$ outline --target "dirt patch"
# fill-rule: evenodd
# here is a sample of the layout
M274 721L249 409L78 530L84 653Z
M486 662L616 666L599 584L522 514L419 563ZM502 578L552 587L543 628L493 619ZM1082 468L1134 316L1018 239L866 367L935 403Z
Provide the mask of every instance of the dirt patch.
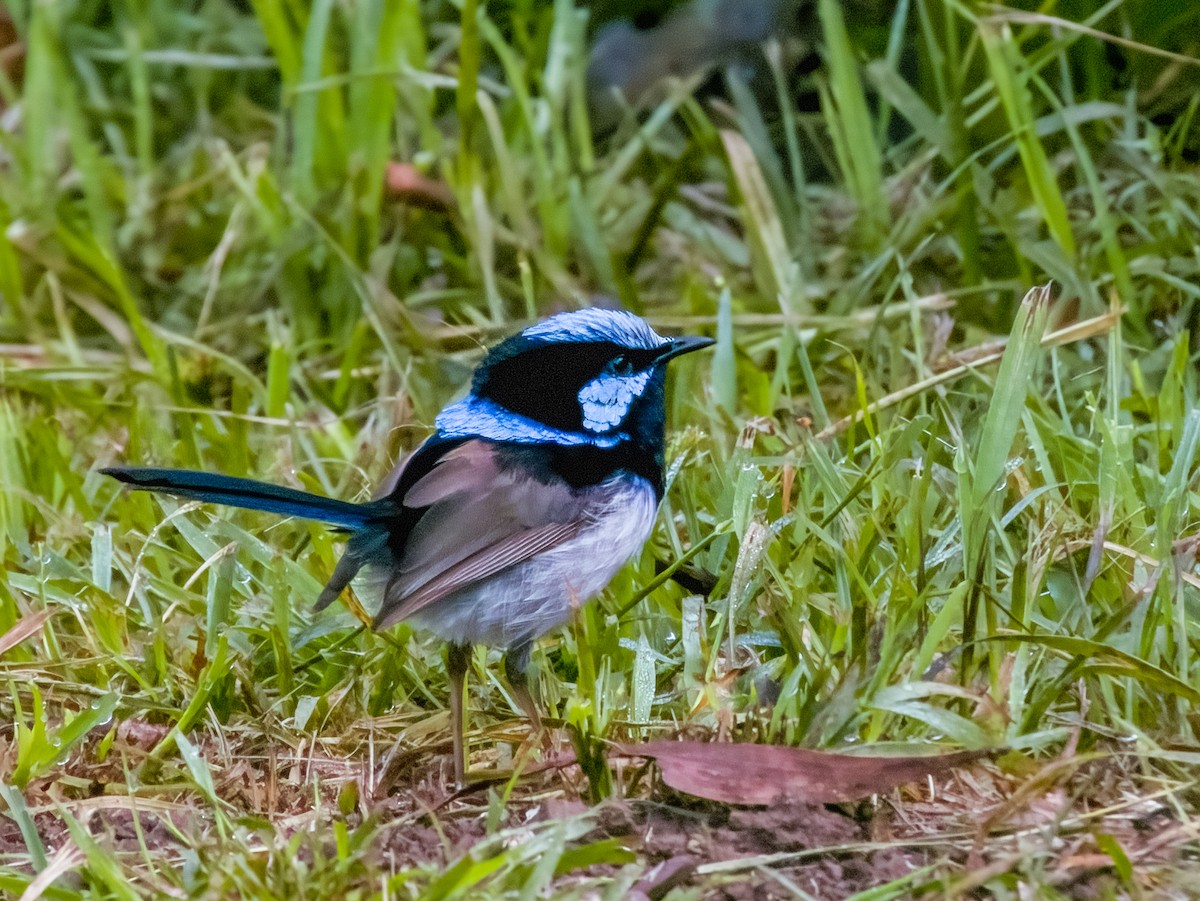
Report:
M429 820L386 830L376 848L377 857L391 870L400 871L426 865L444 866L472 850L488 834L483 818L477 816L442 817L435 822Z
M666 790L646 798L607 802L589 810L595 826L580 842L616 839L635 853L645 873L632 890L633 899L658 899L677 886L703 888L707 899L767 899L796 897L788 882L819 898L841 898L904 876L927 861L924 852L896 847L870 849L872 820L855 817L853 809L804 804L743 808L693 800ZM486 838L485 817L477 798L463 797L421 816L420 810L436 805L435 790L428 783L413 794L410 788L398 790L374 812L398 826L386 829L376 850L382 862L395 869L427 865L445 866ZM543 785L515 795L506 807L505 826L555 821L589 812L585 804L558 791L553 798L552 776ZM606 877L618 868L601 864L573 876ZM760 868L742 866L745 861L762 858ZM719 869L722 862L735 863L726 874Z
M1181 868L1183 859L1198 853L1194 823L1155 795L1165 783L1148 784L1137 757L1115 755L1031 763L1024 773L987 762L850 806L779 802L758 808L699 801L628 770L616 774L617 791L627 797L590 808L579 799L587 784L577 767L547 768L506 788L503 781L458 794L451 791L448 757L441 746L410 748L384 762L355 747L269 744L256 734L227 733L223 741L197 734L191 742L206 762L226 818L250 817L264 852L292 847L300 857L335 858L332 824L339 820L349 831L370 824L358 859L364 875L420 869L430 878L465 856L487 857L555 822L574 822L570 846L609 841L625 847L628 862L581 866L553 884L564 888L583 878L624 880L639 901L662 898L677 886L706 899L794 898L796 888L816 898L841 898L909 876L925 866L939 893L948 885L956 897L1010 871L1019 884L1026 862L1037 859L1039 885L1052 885L1069 897L1093 897L1136 884L1147 886ZM90 738L51 774L32 781L23 795L48 857L72 842L62 810L82 824L102 848L132 858L180 858L215 839L214 807L196 791L185 788L187 773L167 766L158 787L130 793L131 773L153 744L123 732L107 756L97 754L98 739ZM0 815L0 855L27 869L28 853L16 820ZM490 761L474 762L481 775L496 765ZM0 745L0 762L12 757L12 748Z
M628 836L652 867L657 864L672 885L703 882L717 899L759 899L796 897L788 882L819 898L843 897L903 877L926 861L920 853L894 847L875 851L864 848L870 842L870 827L847 812L816 804L779 805L766 808L733 808L719 804L690 805L682 798L673 803L640 801L601 809L601 834ZM654 869L650 870L642 890L647 897L657 897ZM723 876L720 862L738 861L740 867ZM740 864L761 857L761 866L741 868ZM782 856L795 855L789 862Z

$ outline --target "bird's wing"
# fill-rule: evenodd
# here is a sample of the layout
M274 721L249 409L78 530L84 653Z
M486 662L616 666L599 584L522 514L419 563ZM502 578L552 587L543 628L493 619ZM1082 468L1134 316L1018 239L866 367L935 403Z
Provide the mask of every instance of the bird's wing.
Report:
M409 593L402 595L389 589L386 593L384 603L375 620L375 628L382 628L392 625L413 615L460 589L490 577L553 548L578 534L580 523L563 523L528 529L510 536L447 568Z
M390 570L424 511L405 507L401 502L405 491L432 469L443 456L462 443L460 439L448 439L435 435L424 442L398 464L379 487L372 502L355 506L360 512L360 521L357 528L351 529L347 547L314 606L314 611L321 611L331 604L357 575L362 567L369 565L384 571Z
M427 472L408 486L400 500L406 508L423 510L397 555L375 625L383 628L410 616L455 591L528 560L575 537L589 521L583 499L563 483L537 480L525 468L504 466L499 462L495 444L471 439L444 453Z

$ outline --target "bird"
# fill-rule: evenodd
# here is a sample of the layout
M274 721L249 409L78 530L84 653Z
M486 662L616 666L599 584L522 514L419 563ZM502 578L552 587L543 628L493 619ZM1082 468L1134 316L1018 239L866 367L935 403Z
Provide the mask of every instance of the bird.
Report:
M472 645L502 648L505 672L514 697L536 730L541 726L538 708L529 687L528 669L535 640L569 620L574 610L599 594L649 538L664 491L665 375L670 360L713 344L707 336L663 337L633 312L593 307L551 315L492 346L474 371L467 395L439 412L431 435L398 464L368 502L350 502L258 481L209 472L147 467L111 466L99 470L134 489L322 522L347 535L346 547L313 608L318 612L332 604L361 571L382 598L372 624L377 631L404 621L446 641L455 781L464 786L467 772L463 730L465 682Z
M799 25L815 19L815 13L798 19L799 0L692 0L682 3L632 3L622 0L592 8L590 20L598 25L587 59L586 84L590 123L593 133L601 135L614 131L630 106L643 106L654 94L654 88L670 78L687 78L701 72L733 66L746 72L748 77L766 68L760 45L773 35L797 31Z

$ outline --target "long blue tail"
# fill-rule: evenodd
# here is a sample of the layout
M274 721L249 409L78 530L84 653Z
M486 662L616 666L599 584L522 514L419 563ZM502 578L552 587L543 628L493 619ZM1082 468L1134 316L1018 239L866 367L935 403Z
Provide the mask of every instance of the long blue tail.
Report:
M185 498L262 511L287 516L295 516L333 524L349 530L358 530L379 516L381 512L377 503L357 504L248 479L195 471L159 468L125 467L108 467L99 471L137 489L153 491Z

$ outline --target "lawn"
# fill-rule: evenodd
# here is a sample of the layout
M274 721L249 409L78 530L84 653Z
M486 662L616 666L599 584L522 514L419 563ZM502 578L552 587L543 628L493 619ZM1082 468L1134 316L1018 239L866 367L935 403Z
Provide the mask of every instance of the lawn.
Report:
M18 898L889 897L1193 897L1200 864L1200 434L1195 333L1200 312L1200 8L1188 0L995 6L950 0L798 2L747 65L690 66L601 124L587 51L612 3L453 0L6 2L0 23L0 896ZM483 348L549 312L599 303L632 309L665 334L709 334L716 348L676 362L669 387L668 488L651 541L602 595L534 651L534 678L549 729L532 735L503 678L498 651L475 650L468 682L472 786L454 791L443 648L405 625L374 634L367 585L319 615L310 610L342 547L324 526L124 491L96 469L117 464L203 468L360 501L430 430L438 410L463 393ZM734 805L688 790L622 745L681 737L881 756L975 751L976 761L832 804L801 794ZM665 28L676 14L649 2L638 26Z

